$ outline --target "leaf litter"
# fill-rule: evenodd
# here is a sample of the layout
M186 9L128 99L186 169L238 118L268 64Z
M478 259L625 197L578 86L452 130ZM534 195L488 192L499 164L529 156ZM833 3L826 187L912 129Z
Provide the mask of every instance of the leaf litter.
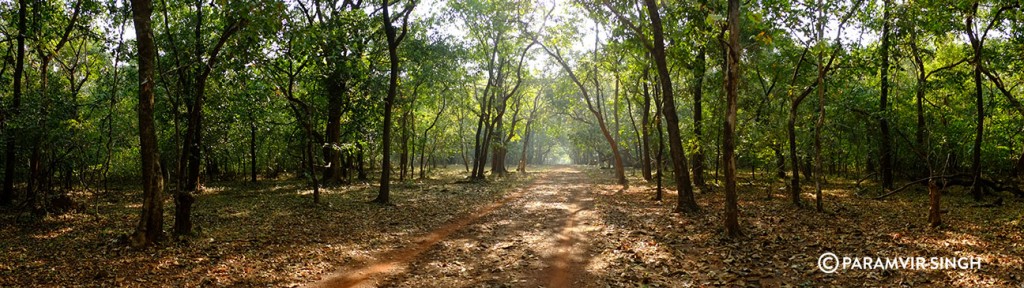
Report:
M557 167L482 183L458 183L454 172L434 180L399 183L393 191L397 206L380 206L366 203L377 190L368 183L325 188L325 205L313 206L304 183L292 181L265 182L260 184L214 183L200 198L194 214L199 233L185 242L166 242L159 247L142 250L128 249L118 238L133 227L138 206L128 199L139 198L138 191L123 188L123 195L91 198L92 209L39 219L12 213L0 213L0 286L116 286L139 287L166 286L302 286L346 273L346 268L367 266L382 260L387 253L424 245L423 237L491 205L496 207L456 228L407 261L398 272L368 279L366 285L385 287L666 287L714 286L779 287L808 286L1014 286L1024 281L1023 202L1015 197L999 208L977 208L964 191L948 191L943 204L945 226L935 229L927 227L927 191L907 191L880 202L857 195L852 184L837 180L825 187L825 213L793 206L774 180L740 181L741 224L745 238L725 239L722 227L723 194L715 191L696 195L703 211L697 214L673 214L674 192L667 190L665 201L652 201L654 187L633 176L630 189L623 190L605 170L581 167ZM824 252L857 257L979 257L984 262L979 270L843 270L829 275L818 270L817 259ZM811 187L804 187L804 202L811 204ZM168 207L166 217L169 230L172 210ZM766 190L776 193L766 200Z

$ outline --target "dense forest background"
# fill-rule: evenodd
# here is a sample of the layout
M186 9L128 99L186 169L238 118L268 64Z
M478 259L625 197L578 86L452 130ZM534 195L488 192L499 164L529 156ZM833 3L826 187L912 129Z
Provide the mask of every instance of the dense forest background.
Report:
M624 188L638 181L656 183L659 200L663 186L679 192L674 211L693 213L710 209L695 202L695 192L725 191L727 235L742 236L736 203L737 174L749 174L748 180L784 187L787 202L824 211L822 187L832 181L855 181L858 195L883 198L912 186L931 187L930 224L941 225L940 190L956 185L968 189L950 196L1002 203L1002 192L1024 195L1017 186L1024 175L1024 77L1024 20L1019 1L846 0L668 1L538 1L519 0L379 1L348 0L146 1L98 0L42 1L0 0L0 142L3 182L0 201L7 211L29 212L37 217L87 209L97 197L140 197L121 188L143 186L142 218L129 242L144 247L164 238L164 205L173 210L171 235L184 238L195 233L192 209L208 184L299 180L310 202L321 203L321 190L372 182L376 203L391 205L405 200L390 196L391 183L414 183L456 166L467 182L483 183L545 164L599 165Z

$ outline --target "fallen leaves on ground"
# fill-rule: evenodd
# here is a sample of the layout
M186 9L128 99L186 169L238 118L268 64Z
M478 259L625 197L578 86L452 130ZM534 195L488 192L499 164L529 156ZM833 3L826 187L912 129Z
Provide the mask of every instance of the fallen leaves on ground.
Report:
M479 206L494 201L525 181L524 177L508 177L485 183L455 183L462 178L456 169L446 169L432 180L417 180L393 184L391 198L395 206L384 206L368 203L377 193L377 185L357 184L322 188L323 204L313 206L309 185L300 181L268 181L255 185L243 183L210 183L193 208L197 234L184 242L166 241L157 247L142 250L130 249L121 239L136 225L139 206L134 199L142 199L139 190L125 189L85 200L91 207L78 212L40 218L26 214L0 213L0 287L23 286L128 286L142 287L163 286L185 287L210 286L302 286L348 263L368 261L381 252L409 245L414 235L419 235ZM173 201L168 200L165 204L165 229L170 230L173 222Z
M1023 201L1010 197L1001 208L978 208L965 191L949 190L943 198L943 228L927 227L927 191L910 189L880 202L857 194L853 182L834 178L825 188L825 213L792 205L780 181L765 177L740 180L741 223L746 237L731 240L723 237L723 192L698 193L702 213L674 214L675 193L667 189L664 201L652 201L654 187L633 176L629 190L615 184L609 170L573 166L552 168L482 183L461 183L453 170L436 179L395 184L392 193L397 206L382 206L365 203L377 193L374 185L360 184L325 188L324 205L312 205L308 188L301 182L268 182L258 185L214 183L198 200L194 216L200 233L185 243L169 242L160 247L141 250L128 249L117 237L129 232L137 219L139 191L126 190L120 195L91 199L92 206L84 211L39 219L21 214L0 213L0 286L300 286L345 272L346 267L360 267L381 261L381 255L422 245L421 238L495 203L502 204L464 225L401 265L398 272L371 279L371 284L387 287L529 287L563 285L578 287L643 287L736 286L759 287L830 286L1013 286L1024 281ZM842 270L828 275L817 268L818 257L826 252L853 257L980 257L984 262L979 270ZM812 187L804 187L804 205L812 205ZM168 229L173 219L168 206Z

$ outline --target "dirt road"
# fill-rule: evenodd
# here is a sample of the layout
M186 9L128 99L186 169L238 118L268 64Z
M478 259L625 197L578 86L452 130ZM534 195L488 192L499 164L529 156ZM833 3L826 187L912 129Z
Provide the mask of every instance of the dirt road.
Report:
M415 245L386 252L370 262L341 268L310 286L317 287L540 287L578 287L593 286L595 279L588 270L594 251L589 242L599 235L601 219L593 212L594 197L600 188L587 178L586 174L570 167L558 167L535 173L536 180L525 188L512 192L502 199L456 219L414 240Z

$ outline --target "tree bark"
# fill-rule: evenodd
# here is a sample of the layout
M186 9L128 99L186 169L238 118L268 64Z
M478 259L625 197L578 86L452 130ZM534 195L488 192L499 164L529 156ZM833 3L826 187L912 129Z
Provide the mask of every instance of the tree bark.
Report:
M327 143L324 149L327 168L323 172L323 179L327 182L337 182L341 180L341 151L339 150L340 144L342 104L344 96L345 86L341 79L340 73L336 72L334 76L324 80L328 85L328 114L325 134Z
M915 139L915 143L919 150L924 151L928 149L925 145L926 126L923 103L927 87L927 76L925 69L924 63L916 43L917 42L916 33L911 33L911 38L910 43L911 51L917 70L917 82L915 88L916 123Z
M656 190L655 201L661 201L663 198L663 180L664 152L665 148L664 141L664 132L662 128L662 122L661 113L655 113L654 125L658 135L658 148L655 162L656 176ZM655 98L657 111L661 110L663 103L659 98Z
M789 115L787 125L787 131L789 151L791 163L791 173L790 194L793 204L797 206L802 206L800 179L800 169L796 146L795 124L797 111L799 104L795 99L791 104L789 111ZM802 98L798 98L797 99L802 100Z
M941 194L933 179L929 179L928 183L929 193L929 215L928 219L931 227L938 227L942 225L941 216Z
M982 57L983 39L975 35L974 28L974 18L977 14L979 2L975 2L972 7L972 13L967 16L966 23L967 32L973 51L973 64L974 66L973 77L975 89L975 103L977 110L976 117L976 131L972 153L972 168L971 170L975 183L972 188L972 196L977 201L982 200L983 194L983 187L977 183L981 177L981 148L984 130L984 101L982 91Z
M192 103L188 108L188 114L189 118L182 150L182 161L187 163L185 177L181 183L182 185L175 194L175 211L174 234L178 236L184 236L192 233L191 207L196 199L195 194L201 189L200 176L200 169L202 158L202 153L203 108L205 100L205 87L214 67L218 60L219 55L227 41L241 29L247 23L244 21L227 24L218 39L209 56L195 77ZM202 41L200 23L196 25L196 41ZM197 44L196 59L201 59L203 53L200 45ZM200 11L198 15L201 24L202 15Z
M693 157L693 178L695 186L703 190L706 186L704 176L705 165L704 156L702 126L703 117L702 104L703 89L702 88L706 65L706 49L702 46L698 51L693 68L693 97L694 105L693 109L694 131L697 145Z
M737 109L739 77L739 64L741 53L739 42L740 33L739 18L739 0L728 0L728 27L729 31L727 57L728 69L726 83L726 111L723 128L723 154L725 165L725 192L726 196L725 209L725 226L727 235L734 238L739 237L743 234L738 223L738 217L739 213L737 201L735 143L734 139Z
M650 148L650 129L651 121L650 117L651 103L651 98L648 81L649 81L649 69L644 69L644 76L642 85L644 101L642 116L642 133L641 166L644 179L648 181L652 181L651 153Z
M159 164L159 154L153 114L154 106L154 68L156 60L156 48L151 24L152 4L151 0L132 0L132 14L135 27L138 50L139 88L139 100L138 109L143 189L143 203L139 221L132 238L132 245L136 247L148 246L160 239L163 234L163 180Z
M818 111L817 120L815 124L814 137L815 199L815 204L817 212L823 212L822 186L824 179L824 175L822 167L821 150L821 136L824 125L825 117L825 110L824 81L825 73L823 65L817 65L818 70L817 77ZM817 28L819 41L823 41L824 33L825 12L818 10L820 17ZM888 149L888 125L883 114L882 118L883 124L883 149ZM823 62L823 51L818 51L818 63ZM883 59L883 72L887 70L887 60ZM887 79L883 83L883 91L887 90ZM885 105L886 92L883 92L883 108ZM883 58L887 58L887 52L883 52ZM887 161L885 155L882 162ZM886 76L885 72L883 73L883 80ZM882 42L888 42L884 38ZM886 47L882 50L888 49ZM887 46L887 44L882 45Z
M649 15L653 34L653 44L650 50L657 69L663 98L662 113L667 125L669 146L669 153L672 159L676 185L679 197L675 212L696 212L701 210L695 200L687 161L681 139L679 128L679 123L674 102L674 94L670 72L668 68L663 28L658 5L655 0L644 0Z
M389 11L390 1L384 0L382 7L382 16L387 40L390 68L388 93L385 99L384 106L382 160L382 168L379 191L377 197L372 201L379 204L390 204L390 163L392 112L398 88L398 80L400 73L398 49L399 45L406 35L407 29L408 18L416 2L407 5L404 11L398 16L403 20L400 34L392 22L392 16Z
M603 95L601 91L601 84L599 80L600 75L597 70L597 65L595 64L594 69L595 98L596 109L592 107L590 99L584 91L584 96L590 110L597 120L600 129L606 140L609 144L611 148L616 176L618 180L618 184L622 185L624 188L628 188L628 181L625 176L624 165L617 139L618 131L614 131L616 136L612 135L604 118L604 113L601 106L604 101ZM593 57L594 62L597 63L598 40L597 33L597 26L595 26L595 45ZM582 90L582 85L579 86Z

